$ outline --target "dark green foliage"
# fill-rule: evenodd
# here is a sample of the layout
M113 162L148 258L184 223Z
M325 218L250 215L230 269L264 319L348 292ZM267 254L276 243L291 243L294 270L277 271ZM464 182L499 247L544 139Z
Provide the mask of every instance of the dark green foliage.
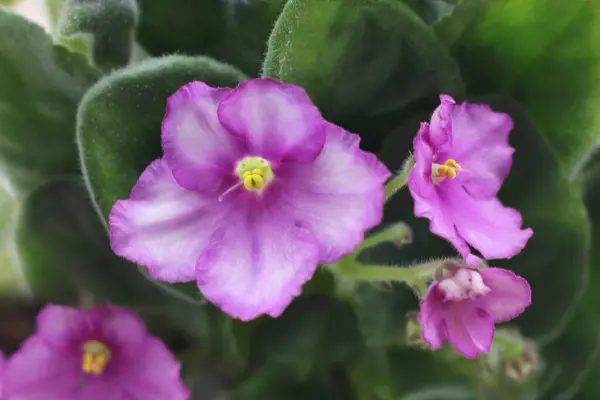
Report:
M85 91L97 78L97 72L87 64L84 58L52 43L51 38L37 25L0 8L0 101L0 160L5 172L18 191L28 191L43 179L59 174L78 173L77 151L75 140L75 118L77 105Z
M130 62L133 46L133 34L138 22L138 9L136 0L68 0L62 10L62 14L59 21L58 32L61 36L68 37L89 36L92 43L92 57L94 64L103 70L108 71L125 66Z

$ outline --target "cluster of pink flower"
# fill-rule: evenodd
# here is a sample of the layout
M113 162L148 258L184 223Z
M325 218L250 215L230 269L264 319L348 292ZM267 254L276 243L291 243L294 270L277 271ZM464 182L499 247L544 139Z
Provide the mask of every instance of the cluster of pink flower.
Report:
M409 187L414 200L416 216L430 219L430 231L452 242L468 265L450 266L439 274L436 280L429 288L421 303L420 321L424 341L433 349L440 349L447 339L460 353L469 358L477 358L480 354L489 352L495 332L494 324L507 321L521 314L531 304L531 290L526 280L505 269L495 268L478 269L482 259L472 254L469 244L479 251L486 259L511 258L522 250L533 233L531 229L521 230L522 218L516 210L504 207L496 196L510 169L514 150L507 142L514 123L508 115L494 112L488 106L468 104L457 105L449 96L441 96L441 104L433 113L430 124L423 123L414 141L415 164L409 176Z
M128 199L116 203L110 216L111 244L117 254L147 268L154 278L171 283L196 280L203 295L231 316L248 321L264 314L279 316L314 273L318 265L336 263L363 241L365 232L382 222L385 184L391 173L375 156L359 149L359 137L325 120L302 88L266 78L247 81L235 89L213 88L197 81L186 85L169 98L167 114L162 125L163 158L156 160L144 171ZM425 340L436 349L447 339L468 358L489 350L496 322L504 321L521 313L531 300L527 282L506 270L490 269L480 272L475 268L482 260L471 253L468 242L487 258L510 258L522 249L532 233L531 229L522 230L520 213L502 206L496 196L509 171L514 150L507 142L513 123L508 115L497 113L482 105L457 105L449 96L441 96L442 104L434 111L430 124L423 123L414 142L416 164L410 173L409 188L415 200L415 215L431 219L431 231L453 243L470 267L461 267L432 285L424 301L421 316Z
M164 157L147 166L128 199L116 203L110 216L111 246L117 254L147 268L154 278L172 283L196 280L203 295L233 317L248 321L262 315L279 316L314 273L319 264L334 264L364 241L365 232L382 222L385 186L391 172L374 156L359 149L359 137L324 120L303 89L268 79L254 79L234 89L212 88L198 81L187 84L170 97L162 129ZM424 341L437 350L447 340L464 356L474 358L490 350L495 324L518 316L532 302L528 282L503 268L479 268L482 260L471 252L469 244L488 259L509 258L521 251L532 234L531 229L522 230L520 213L501 204L496 196L510 169L514 149L507 142L513 124L509 116L491 111L486 105L455 104L449 96L441 96L442 103L433 113L430 124L423 123L414 141L414 161L408 184L415 201L415 215L431 219L430 230L453 244L466 262L441 269L421 302L420 321ZM6 400L187 399L188 392L181 382L179 364L160 341L148 335L140 318L123 309L105 305L86 311L48 305L38 317L38 330L1 369Z

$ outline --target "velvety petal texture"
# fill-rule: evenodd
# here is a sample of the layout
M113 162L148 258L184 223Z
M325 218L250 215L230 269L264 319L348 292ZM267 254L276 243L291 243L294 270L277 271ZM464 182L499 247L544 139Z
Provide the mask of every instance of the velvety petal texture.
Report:
M186 400L190 395L179 377L179 363L162 343L147 333L144 324L138 316L124 309L107 305L101 305L89 310L77 310L59 306L48 305L39 314L37 330L7 362L5 368L5 400L100 400L163 399ZM96 375L84 371L86 347L91 341L101 342L109 352L106 364Z
M500 268L488 268L481 270L469 268L457 267L453 273L431 284L421 303L419 321L422 327L423 340L434 350L440 349L446 341L450 342L458 352L468 358L474 359L490 350L495 331L494 325L518 317L531 303L531 291L527 281L511 272Z
M167 112L162 125L162 146L164 150L164 157L177 182L183 187L191 190L208 191L219 189L222 182L222 177L232 170L232 165L241 155L242 147L237 138L229 134L220 124L217 114L217 107L220 101L230 93L231 89L219 88L213 88L201 82L193 82L184 86L169 98L167 104Z
M223 100L218 109L219 120L227 130L243 141L249 154L265 158L273 162L280 161L290 161L309 162L315 159L321 151L325 142L325 135L323 121L320 113L303 89L294 85L286 85L280 82L266 78L262 78L241 83L239 87Z
M470 264L476 264L481 260L471 252L471 245L487 259L511 258L522 250L533 233L530 228L521 229L522 219L518 211L503 206L496 196L510 169L514 150L507 141L514 123L508 115L492 111L488 106L465 103L458 105L448 96L441 96L441 105L434 111L430 124L423 123L414 141L414 154L416 163L409 176L409 188L415 203L415 216L429 218L432 232L450 241ZM446 164L454 170L455 176L444 175Z
M358 137L324 120L302 88L269 79L256 79L244 83L234 90L211 88L200 82L187 84L169 99L168 112L163 125L163 157L148 166L133 189L130 198L116 203L110 215L111 245L117 254L147 268L154 278L169 282L182 282L196 280L203 295L234 318L250 320L262 315L279 316L314 273L318 264L335 262L355 248L363 239L364 233L382 221L384 184L390 173L375 156L360 150Z

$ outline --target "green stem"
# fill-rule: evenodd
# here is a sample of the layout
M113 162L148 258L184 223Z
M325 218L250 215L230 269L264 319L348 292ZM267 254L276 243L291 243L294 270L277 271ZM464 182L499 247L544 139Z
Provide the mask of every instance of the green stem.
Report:
M377 265L369 266L364 266L352 260L347 260L338 264L338 272L344 277L358 280L375 282L380 281L387 281L404 282L409 285L414 286L420 286L424 279L434 276L435 271L446 261L439 261L421 264L411 267L404 267L382 266Z
M384 203L388 202L392 196L407 185L410 172L414 164L414 158L411 154L404 163L404 164L399 174L397 175L388 182L385 187L385 196Z
M410 243L412 236L412 229L405 223L399 222L391 226L368 237L354 250L354 254L357 255L361 252L369 248L371 248L386 242L394 242L400 244Z

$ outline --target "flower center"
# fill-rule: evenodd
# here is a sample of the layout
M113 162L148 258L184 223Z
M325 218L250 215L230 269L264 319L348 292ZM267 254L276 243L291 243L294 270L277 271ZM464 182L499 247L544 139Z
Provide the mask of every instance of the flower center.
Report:
M432 163L432 179L433 183L437 184L447 179L454 180L462 170L460 165L456 161L452 159L448 159L442 164Z
M268 161L260 157L246 157L236 166L236 173L239 177L245 189L249 191L260 192L266 188L269 183L273 180L274 176Z
M94 340L90 340L83 343L83 348L82 371L87 374L97 376L102 375L108 364L111 357L111 353L108 347L102 342Z
M477 271L465 268L459 268L454 275L443 279L439 283L439 287L444 295L446 301L459 302L470 298L474 298L488 294L490 290L485 284L479 272Z

